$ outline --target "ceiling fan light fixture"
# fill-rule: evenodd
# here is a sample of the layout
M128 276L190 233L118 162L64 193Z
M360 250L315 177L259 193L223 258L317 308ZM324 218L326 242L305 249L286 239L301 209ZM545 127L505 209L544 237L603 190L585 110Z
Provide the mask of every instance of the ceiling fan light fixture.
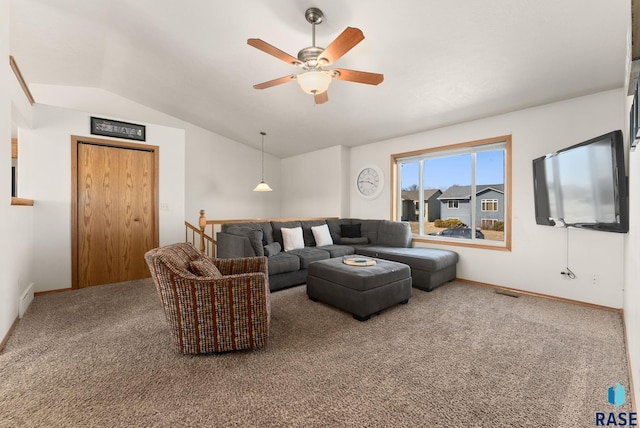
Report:
M313 95L325 92L329 87L332 80L332 76L330 72L322 70L309 70L297 75L296 80L303 91Z

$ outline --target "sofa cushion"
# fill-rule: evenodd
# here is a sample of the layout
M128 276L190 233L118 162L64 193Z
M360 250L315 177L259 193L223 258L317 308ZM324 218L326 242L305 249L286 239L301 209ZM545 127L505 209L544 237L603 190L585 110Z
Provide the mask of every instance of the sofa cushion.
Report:
M227 228L227 233L234 235L247 237L248 238L255 253L255 256L264 256L263 231L260 229L253 229L249 227L242 225L244 226L236 226Z
M284 244L281 229L284 228L293 228L302 226L300 221L277 222L271 222L272 234L274 242L279 242L284 248Z
M357 237L351 238L347 237L343 237L341 238L340 239L340 244L345 245L364 245L369 243L369 241L367 237Z
M330 258L329 252L317 247L305 247L303 248L295 249L287 253L297 256L300 260L300 269L307 269L310 263L320 260L325 260Z
M344 238L355 238L362 237L361 232L361 223L356 223L352 224L344 224L340 225L341 233L341 237Z
M407 222L401 222L385 220L381 220L379 226L378 233L378 237L376 244L380 246L397 247L410 247L412 238L410 226Z
M315 226L311 227L315 243L316 246L321 247L329 245L333 245L333 241L327 225L326 223L319 226Z
M303 237L305 246L310 247L317 245L315 239L312 228L318 226L326 225L326 220L307 220L301 221L301 225L303 232Z
M268 244L264 246L264 250L265 256L270 257L271 257L279 253L282 249L281 244L277 242L273 242L270 244Z
M271 222L261 222L259 224L263 231L263 243L266 245L270 244L274 242L273 231L272 225Z
M325 251L329 252L331 258L342 257L346 255L351 255L356 253L353 247L349 245L339 245L335 244L333 245L323 246L319 248Z
M285 252L287 252L295 249L304 248L305 246L301 227L295 227L293 228L281 228L281 232L283 240L283 247Z
M221 273L211 259L207 257L202 257L196 260L192 260L189 264L189 270L196 275L202 277L223 278Z
M270 276L273 275L295 271L300 270L300 259L296 256L285 252L281 252L277 254L268 258L268 272Z
M369 244L376 244L378 240L378 233L379 227L381 220L361 220L361 237L367 237Z
M218 232L216 235L217 242L216 243L216 253L218 258L235 258L256 256L255 252L248 238L244 236L240 236L228 233Z
M345 224L349 225L353 223L353 219L328 219L326 222L328 226L333 242L339 242L341 235L341 225ZM359 220L355 221L359 223Z
M270 222L247 222L245 223L223 223L221 226L221 231L227 233L229 228L236 227L242 227L254 230L263 230L263 246L274 242L273 237L273 230Z

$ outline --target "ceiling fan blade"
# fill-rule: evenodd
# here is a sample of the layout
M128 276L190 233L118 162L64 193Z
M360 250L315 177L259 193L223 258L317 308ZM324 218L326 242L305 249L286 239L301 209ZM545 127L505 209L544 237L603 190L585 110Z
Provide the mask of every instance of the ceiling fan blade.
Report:
M318 104L322 104L327 102L328 100L328 94L326 90L325 92L324 92L317 94L314 95L315 103Z
M265 89L274 86L286 83L290 81L295 80L295 75L287 75L289 76L284 76L279 78L268 81L254 85L252 86L256 89Z
M344 69L334 69L333 71L338 73L334 75L335 79L373 85L377 85L381 83L384 79L384 75L382 74L359 71Z
M347 52L364 39L364 35L360 29L351 27L347 27L319 56L319 59L322 65L329 65L335 62Z
M260 39L251 38L247 40L247 44L256 48L281 60L288 63L293 65L300 64L300 61L296 58L269 44Z

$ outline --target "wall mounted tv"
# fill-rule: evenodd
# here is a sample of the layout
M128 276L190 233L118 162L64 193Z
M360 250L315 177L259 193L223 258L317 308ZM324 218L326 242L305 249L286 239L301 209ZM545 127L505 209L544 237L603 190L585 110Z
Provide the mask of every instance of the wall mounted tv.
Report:
M536 223L542 225L584 228L593 230L623 233L627 233L629 220L627 181L625 171L624 152L622 132L617 130L533 160L533 171Z

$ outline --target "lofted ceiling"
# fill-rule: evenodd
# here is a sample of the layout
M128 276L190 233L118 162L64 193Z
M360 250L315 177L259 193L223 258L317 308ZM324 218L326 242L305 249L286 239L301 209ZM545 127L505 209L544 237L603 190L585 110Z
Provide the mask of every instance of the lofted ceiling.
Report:
M282 158L337 145L355 146L624 86L630 0L403 0L399 2L384 0L246 0L230 2L207 0L11 0L11 50L27 83L99 87L255 148L260 148L260 130L268 133L264 151ZM294 56L301 49L311 45L311 27L303 15L311 5L324 11L324 22L316 27L316 44L325 47L348 26L360 28L366 38L335 63L336 67L384 74L384 82L376 86L334 80L329 89L329 103L315 106L313 96L303 93L295 81L261 91L251 85L297 72L295 68L246 44L248 38L259 38Z

